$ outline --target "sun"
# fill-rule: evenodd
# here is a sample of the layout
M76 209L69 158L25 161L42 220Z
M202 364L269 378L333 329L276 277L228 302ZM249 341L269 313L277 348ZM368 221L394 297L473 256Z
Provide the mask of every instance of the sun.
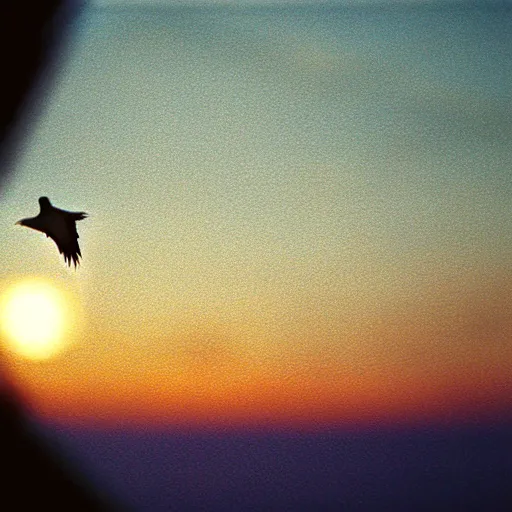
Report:
M40 280L31 279L26 281L19 282L10 287L2 297L0 314L1 328L8 348L20 356L35 360L49 359L63 350L67 344L66 334L70 326L70 310L62 292L50 283Z

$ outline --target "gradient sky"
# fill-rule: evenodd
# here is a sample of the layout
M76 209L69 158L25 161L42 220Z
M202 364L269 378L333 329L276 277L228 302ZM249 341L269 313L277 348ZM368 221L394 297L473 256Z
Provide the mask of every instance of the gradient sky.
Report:
M308 9L232 11L113 9L89 7L77 22L58 81L27 141L13 178L3 187L0 238L3 288L14 279L42 275L73 294L82 313L81 331L68 351L47 362L12 361L14 371L39 409L50 415L97 421L158 421L164 423L283 423L304 424L397 419L447 419L504 414L512 395L511 209L512 203L511 11L443 9L392 10L352 9ZM40 195L47 195L59 207L90 212L90 218L78 224L84 264L75 272L66 268L54 245L43 236L13 225L18 219L37 214Z

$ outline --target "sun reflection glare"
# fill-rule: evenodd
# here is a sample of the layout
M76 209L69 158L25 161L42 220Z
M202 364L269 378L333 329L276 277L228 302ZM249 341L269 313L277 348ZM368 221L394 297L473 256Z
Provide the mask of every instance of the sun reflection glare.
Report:
M63 350L69 342L68 332L72 325L69 303L63 292L50 283L42 280L31 279L16 283L7 289L1 299L1 327L7 348L19 355L27 358L36 360L49 359Z

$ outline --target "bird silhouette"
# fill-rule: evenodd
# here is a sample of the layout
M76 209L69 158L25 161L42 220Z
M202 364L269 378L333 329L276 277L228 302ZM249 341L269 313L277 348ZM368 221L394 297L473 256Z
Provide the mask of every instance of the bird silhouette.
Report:
M76 269L79 259L82 255L78 243L79 236L76 229L76 221L85 219L89 215L84 212L72 212L60 209L53 206L47 197L40 197L38 201L40 206L40 213L35 217L22 219L15 224L23 226L42 232L52 239L56 244L66 263L70 266L72 261Z

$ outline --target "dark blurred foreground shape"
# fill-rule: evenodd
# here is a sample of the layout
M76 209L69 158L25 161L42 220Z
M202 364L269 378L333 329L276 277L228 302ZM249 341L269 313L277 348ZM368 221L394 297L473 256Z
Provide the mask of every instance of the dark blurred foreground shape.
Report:
M80 8L81 0L39 0L35 1L19 0L0 0L0 7L0 153L0 191L3 186L7 174L11 172L15 159L27 137L32 124L37 118L37 114L44 108L45 92L51 92L51 85L65 54L64 38L69 35L68 27Z
M65 453L58 453L34 433L20 404L12 395L8 396L6 390L2 389L0 400L0 447L2 470L0 509L5 511L54 510L83 511L119 510L118 506L96 493L79 471L65 457Z
M19 0L1 0L0 5L0 206L2 201L1 191L7 177L38 113L44 107L45 91L49 91L64 49L62 45L67 26L78 9L78 4L59 0L38 0L34 2ZM8 381L3 354L0 350L0 448L2 471L0 483L0 511L19 510L118 510L119 508L96 493L79 471L67 461L64 453L58 453L31 430L27 414Z

